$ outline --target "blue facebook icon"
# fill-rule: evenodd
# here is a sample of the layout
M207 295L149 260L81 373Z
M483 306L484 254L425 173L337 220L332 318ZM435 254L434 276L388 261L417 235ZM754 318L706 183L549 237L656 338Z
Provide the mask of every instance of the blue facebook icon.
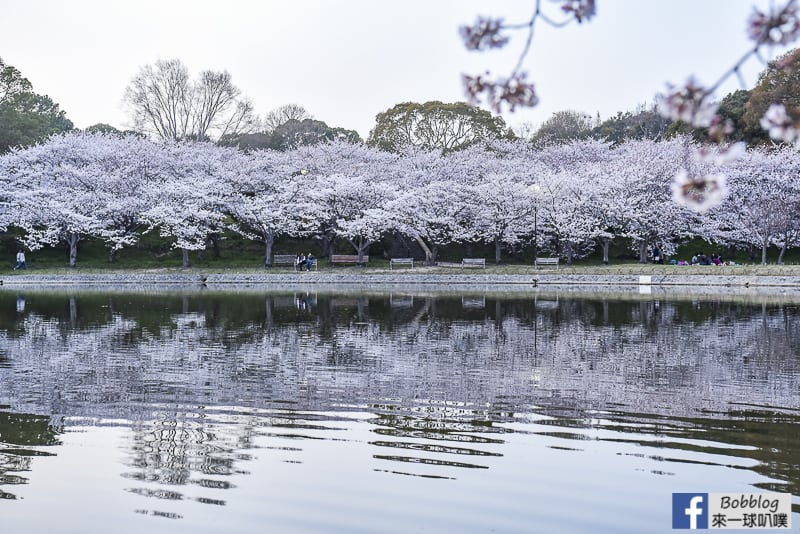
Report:
M708 493L672 493L672 529L708 529Z

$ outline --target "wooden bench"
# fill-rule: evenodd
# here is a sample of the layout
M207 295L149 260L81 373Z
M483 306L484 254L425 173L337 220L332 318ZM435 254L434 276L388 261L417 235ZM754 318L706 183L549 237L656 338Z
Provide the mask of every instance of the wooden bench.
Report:
M485 258L463 258L461 265L462 270L465 267L480 267L485 268L486 264L485 263Z
M534 262L536 268L543 266L548 266L550 267L555 266L557 271L559 264L559 258L557 257L552 258L548 257L543 258L536 258Z
M349 263L358 264L358 255L331 255L330 260L331 264L340 264ZM366 264L369 260L369 256L364 254L363 259L363 263Z
M281 255L277 254L273 256L273 260L272 265L292 265L296 267L296 255Z
M401 265L409 265L413 269L414 258L390 258L390 270L392 270L394 264Z

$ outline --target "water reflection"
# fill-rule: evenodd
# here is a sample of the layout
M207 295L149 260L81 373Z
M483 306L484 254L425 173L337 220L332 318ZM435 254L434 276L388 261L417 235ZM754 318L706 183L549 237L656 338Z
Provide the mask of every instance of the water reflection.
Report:
M32 469L32 459L37 456L45 456L54 454L39 448L61 444L57 437L61 428L47 417L29 414L12 413L5 410L9 407L0 405L0 499L15 499L16 495L6 488L27 483L26 473Z
M653 297L589 299L539 293L524 298L487 294L327 294L304 291L287 294L240 293L124 294L31 292L23 296L0 291L0 402L7 406L0 410L0 497L14 499L37 467L35 456L61 454L76 428L90 436L94 426L107 425L125 429L120 447L125 456L116 467L136 515L187 520L198 515L189 504L224 510L251 498L252 480L267 472L321 473L337 468L371 489L367 475L468 486L474 478L508 489L541 457L552 462L537 469L579 470L571 475L593 479L604 467L586 465L593 456L608 454L626 470L656 478L684 480L688 475L723 470L728 486L696 488L674 483L668 491L729 491L747 487L800 494L798 431L800 427L800 308L794 304L687 300L670 302ZM665 486L650 480L648 493ZM290 499L290 488L273 500ZM564 484L556 478L538 483ZM529 506L519 499L508 506Z

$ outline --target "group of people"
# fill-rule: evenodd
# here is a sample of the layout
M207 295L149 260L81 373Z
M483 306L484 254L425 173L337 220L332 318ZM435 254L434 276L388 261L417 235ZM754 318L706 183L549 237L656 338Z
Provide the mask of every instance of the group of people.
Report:
M310 271L315 264L316 260L310 252L305 256L298 253L295 260L295 269L302 271L305 269L306 271Z
M664 264L664 259L661 244L657 243L653 248L652 253L652 259L654 264Z
M713 253L709 256L702 252L698 252L697 254L693 255L690 261L688 262L684 260L671 260L672 265L723 265L728 266L733 265L737 265L733 260L723 261L720 255Z
M737 265L732 261L723 261L719 254L713 253L709 256L702 252L698 252L692 256L690 261L680 260L674 258L669 260L670 265ZM652 250L652 262L658 264L664 264L665 260L662 247L660 243L657 243Z
M704 252L700 252L692 256L691 261L691 265L721 265L722 261L720 255L716 254L712 254L709 258Z

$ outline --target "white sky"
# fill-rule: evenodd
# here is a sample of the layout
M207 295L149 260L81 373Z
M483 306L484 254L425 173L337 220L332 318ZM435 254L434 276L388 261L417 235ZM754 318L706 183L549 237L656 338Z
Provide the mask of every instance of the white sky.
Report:
M534 0L61 0L0 0L0 56L32 82L35 91L52 97L80 129L102 121L124 129L128 121L121 102L125 87L140 67L160 59L181 58L193 76L204 69L229 70L236 85L252 99L260 116L282 104L297 103L331 126L357 130L365 139L374 124L376 114L404 101L463 101L460 73L509 73L525 38L519 33L503 52L466 52L458 35L458 25L472 23L477 15L506 16L507 23L528 20ZM708 85L720 77L750 46L744 33L753 5L770 5L767 0L598 0L598 16L587 24L555 29L540 25L526 64L542 103L533 110L505 116L511 127L527 121L538 125L557 110L574 109L605 118L649 101L670 82L682 84L691 73ZM752 60L744 71L748 87L753 85L764 65ZM720 98L740 85L733 79L717 94ZM558 2L546 6L558 16Z

